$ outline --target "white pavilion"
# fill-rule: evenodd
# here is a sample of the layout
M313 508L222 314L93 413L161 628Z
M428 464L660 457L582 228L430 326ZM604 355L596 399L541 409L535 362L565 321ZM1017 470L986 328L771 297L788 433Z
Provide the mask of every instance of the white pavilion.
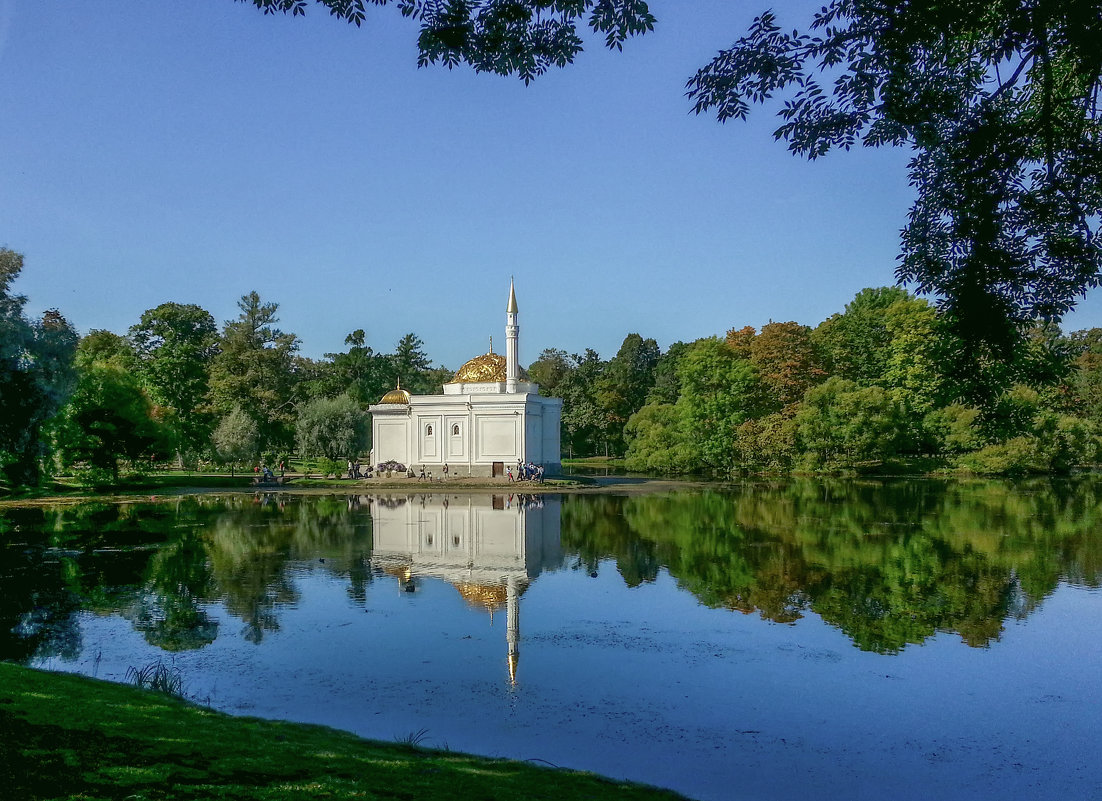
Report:
M511 280L506 316L506 355L489 352L467 361L443 387L442 395L412 395L398 386L369 408L372 418L373 463L393 461L441 475L445 464L453 476L502 476L509 465L515 470L518 461L542 465L550 473L557 473L561 466L560 439L561 399L540 396L538 387L519 366L519 337L518 310L514 288Z

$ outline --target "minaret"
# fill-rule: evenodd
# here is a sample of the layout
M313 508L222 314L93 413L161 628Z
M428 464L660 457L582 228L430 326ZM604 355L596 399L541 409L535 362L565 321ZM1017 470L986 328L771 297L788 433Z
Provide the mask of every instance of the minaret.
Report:
M509 299L507 308L506 335L506 393L516 393L519 370L519 360L518 349L519 327L517 320L518 311L513 284L513 280L511 277Z
M519 658L519 603L517 583L515 577L510 576L507 581L507 658L510 684L515 686L517 669Z

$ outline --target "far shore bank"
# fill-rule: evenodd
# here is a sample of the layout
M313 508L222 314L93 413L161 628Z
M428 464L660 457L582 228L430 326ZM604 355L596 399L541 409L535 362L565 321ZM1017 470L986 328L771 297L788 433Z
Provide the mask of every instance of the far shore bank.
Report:
M834 475L818 474L758 475L726 479L713 479L626 475L586 476L554 476L542 483L483 477L455 477L420 480L416 478L320 479L289 473L287 484L254 484L249 476L228 476L221 474L200 474L189 476L156 476L140 484L100 490L74 487L59 491L44 491L0 498L0 507L66 504L96 500L113 502L157 499L198 494L370 495L376 494L427 495L454 494L517 494L523 495L642 494L710 489L718 490L748 483L771 483L808 479L867 482L886 481L1021 481L1068 478L1064 476L1041 475L1012 478L995 476L939 474L930 475L900 474Z
M430 494L544 494L639 493L662 492L722 486L722 482L672 478L615 476L599 477L556 477L543 482L521 482L481 477L422 480L406 478L336 479L309 479L288 473L289 482L285 484L252 484L247 477L209 476L180 477L175 481L103 490L79 489L51 494L38 494L0 499L0 507L84 502L90 500L116 501L161 498L195 494L277 494L298 495L353 494L366 495L392 493L407 495Z

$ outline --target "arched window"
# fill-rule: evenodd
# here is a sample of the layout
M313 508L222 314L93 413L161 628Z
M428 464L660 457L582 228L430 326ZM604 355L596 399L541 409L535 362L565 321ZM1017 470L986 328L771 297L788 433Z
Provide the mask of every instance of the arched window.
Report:
M426 436L432 436L433 434L433 428L431 424L426 426Z
M452 435L457 437L460 433L460 429L458 424L454 424L452 428Z

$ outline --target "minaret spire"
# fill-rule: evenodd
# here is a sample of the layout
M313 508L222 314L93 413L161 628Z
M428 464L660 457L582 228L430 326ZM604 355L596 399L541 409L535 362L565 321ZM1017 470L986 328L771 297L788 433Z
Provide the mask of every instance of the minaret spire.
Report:
M513 277L511 275L510 284L510 295L507 310L508 313L516 314L518 311L515 294Z
M510 281L510 293L507 307L506 334L506 393L513 393L517 392L517 385L519 370L518 342L519 338L518 309L515 294L513 277Z
M510 685L517 686L516 676L519 657L519 596L516 577L509 577L507 581L507 660Z

